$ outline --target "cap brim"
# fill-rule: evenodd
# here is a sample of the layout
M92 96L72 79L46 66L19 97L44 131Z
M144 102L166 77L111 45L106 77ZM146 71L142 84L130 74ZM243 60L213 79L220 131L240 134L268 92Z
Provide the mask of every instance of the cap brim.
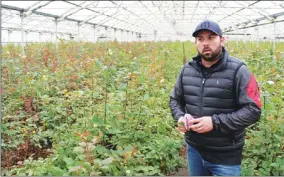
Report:
M194 37L196 37L200 31L207 30L212 32L216 34L216 35L220 35L218 33L210 29L206 28L201 28L203 29L200 29L196 31L191 35Z

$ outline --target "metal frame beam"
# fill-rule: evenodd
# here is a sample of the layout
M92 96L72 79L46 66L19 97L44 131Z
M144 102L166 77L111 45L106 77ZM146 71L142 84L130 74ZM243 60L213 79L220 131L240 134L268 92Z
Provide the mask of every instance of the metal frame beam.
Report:
M91 9L89 8L84 8L86 9L99 14L101 15L108 16L109 18L110 15L105 14ZM65 2L76 6L80 6L76 4L68 1L63 1ZM128 23L127 21L119 19L115 17L111 17L119 21L122 21ZM107 27L108 26L100 25L103 27ZM89 22L84 22L87 24L89 24ZM94 23L92 24L98 25L100 24L96 24ZM134 24L133 24L131 25L138 26ZM68 19L70 19L69 17Z
M174 1L175 0L170 1L172 2L174 8L175 14L176 15L177 15L176 11L176 7Z
M253 35L250 33L246 33L248 34L242 33L227 33L225 32L222 34L227 35Z
M34 11L39 9L51 3L53 1L49 1L39 6L35 6L41 3L43 1L38 1L40 2L37 2L25 10L25 13L23 15L27 17L28 16L32 14L33 12Z
M67 17L72 15L78 12L79 11L84 9L88 7L87 6L91 5L90 4L86 4L88 1L83 1L83 2L71 9L64 12L58 19L58 21L62 21L63 20ZM84 4L86 5L82 6Z
M107 16L105 19L101 20L101 22L97 25L100 26L105 23L111 19L113 19L113 16L117 14L119 9L120 9L120 8L122 4L122 2L117 9L116 12L112 13L114 14L108 15ZM96 16L92 16L87 19L85 20L84 21L83 23L87 22L95 17ZM103 14L109 10L110 9L106 10L103 12L102 11Z
M139 1L151 14L157 19L161 22L163 22L149 9L144 3L143 5L142 1L139 0Z
M224 19L229 17L241 11L246 9L247 8L243 6L242 8L230 14L227 14L229 15L217 21L218 22L222 21L220 20L224 20ZM259 1L253 2L254 3L247 5L249 6L253 5L259 2L261 0L257 0Z
M144 7L150 11L152 15L148 15L147 13L148 16L146 17L150 17L158 19L160 22L160 23L164 23L157 17L156 13L159 12L160 14L165 16L165 12L164 14L161 13L161 9L160 6L157 6L157 8L160 10L157 10L157 11L153 13L147 6L140 1L141 5L142 3ZM175 31L176 31L176 30L167 19L164 18L165 21L166 19L165 23L169 24L171 28L172 26ZM144 27L146 28L142 28L144 29L148 29L151 27ZM157 30L158 32L158 30L159 29L153 28L153 30ZM152 4L156 7L156 5L154 5L153 1ZM167 7L170 8L172 8L172 6ZM173 12L175 9L172 9ZM165 10L164 6L163 9ZM154 26L157 27L157 25ZM175 18L174 20L176 21ZM161 31L163 30L159 30L160 31Z
M133 15L139 18L140 19L141 19L152 25L153 28L154 26L154 25L146 20L147 19L144 19L139 16L128 9L124 7L121 8L124 9L124 10L129 12ZM117 3L111 0L110 0L113 4L117 5Z
M52 14L41 12L34 10L33 9L32 13L35 14L48 17L51 17L55 19L55 18L59 18L60 16ZM1 8L3 8L13 10L21 12L26 12L27 10L22 8L14 7L15 6L3 5L3 3ZM80 20L79 20L67 17L68 18L65 18L66 21L70 21L78 23L82 23L84 21ZM99 24L89 22L85 22L85 24L92 25L92 26L96 25L96 26ZM125 29L114 27L116 28L120 30L125 30ZM108 27L110 26L101 25L100 26L104 27ZM112 28L113 28L113 27L109 27ZM135 32L137 31L132 31Z
M17 16L17 14L10 12L12 11L8 9L7 11L7 8L4 12L1 8L2 15L1 13L2 18L2 22L1 20L2 24L7 21ZM7 14L4 13L8 12L7 13ZM8 14L9 13L11 14Z
M207 19L209 15L213 15L214 13L215 12L217 11L214 11L218 6L213 6L215 7L208 6L209 10L210 10L208 14L206 14L205 19ZM222 1L219 1L219 5L220 7L220 2Z
M233 28L244 29L245 27L238 28L238 26L245 25L247 25L251 23L251 21L247 21L245 22L239 23L228 27L224 29L225 31L229 30L230 32L231 28ZM263 17L255 19L252 20L256 22L253 27L259 25L261 25L256 23L260 23L259 22L264 20L267 19L266 17ZM278 17L283 16L284 14L284 12L280 12L275 14L269 15L269 16L275 19ZM269 22L271 23L263 23L266 24L270 24L274 22L278 22L274 20L272 21ZM280 22L282 21L277 21Z
M280 16L284 16L284 12L274 13L276 14L270 14L263 12L254 5L262 1L256 0L251 3L239 3L231 4L235 7L217 5L213 4L201 3L198 1L195 3L172 1L168 4L162 4L163 1L148 3L139 0L136 4L132 4L129 6L120 4L119 1L110 0L110 6L107 5L102 7L104 9L96 10L101 7L87 7L100 1L86 2L75 3L71 1L63 0L63 2L74 5L71 10L65 11L62 15L48 14L37 10L49 4L54 1L40 1L36 2L26 9L22 8L14 7L7 5L2 5L2 8L10 10L5 13L5 20L14 16L8 14L13 10L21 12L25 22L21 24L26 27L25 31L31 31L37 27L34 26L39 26L38 24L26 26L30 21L34 20L34 16L29 16L32 14L43 16L47 18L60 19L82 25L84 24L94 26L100 26L106 28L106 27L119 30L128 31L126 30L136 33L144 32L142 33L149 33L152 29L155 30L167 33L176 33L185 29L179 24L182 22L191 24L196 21L196 15L202 13L207 17L217 10L225 14L220 20L230 27L225 28L224 32L235 31L231 28L244 29L274 23L278 23L284 21L279 18ZM89 12L87 18L81 20L70 18L70 16L84 9ZM247 9L251 11L261 15L260 18L251 19L251 17L240 15L241 11ZM235 19L242 22L235 24L226 23L228 17ZM128 19L124 20L121 16L130 14L136 19ZM135 7L142 11L146 15L139 14L134 10L129 7ZM103 16L102 20L93 20L98 22L94 23L89 21L101 15ZM266 9L282 9L279 7L284 7L278 4L274 6ZM238 8L237 10L227 11L226 8ZM207 11L198 13L198 11L201 7ZM108 15L107 11L108 11L113 8L112 14ZM176 14L179 10L180 14ZM185 11L191 11L191 13L187 12ZM18 27L17 24L13 26ZM208 9L211 11L208 13ZM176 23L178 25L172 25Z
M259 2L261 0L258 0L258 1L254 3L247 6L247 7L242 4L241 4L237 2L234 2L241 5L247 9L251 9L250 10L259 14L263 16L263 18L265 18L271 21L272 20L274 19L266 15L261 13L262 12L256 11L250 7L250 6L255 4Z
M31 32L40 33L46 33L48 34L55 33L54 31L44 30L39 30L27 29L23 29L23 31ZM2 27L2 30L5 30L10 31L8 30L15 31L21 31L21 28L6 27ZM75 33L59 32L57 32L57 34L66 35L73 35L77 33Z
M95 15L93 15L89 17L84 20L83 20L82 24L84 24L89 21L98 16L96 13ZM95 6L95 7L99 4L99 0L98 2ZM105 10L103 13L106 12Z
M172 25L168 18L165 12L165 9L162 5L161 7L161 2L160 5L158 5L159 12L161 13L162 12L162 8L163 8L163 14L161 15L163 15L165 20L170 26L171 27L173 28L176 33L178 33L178 32L174 26L173 23ZM171 9L171 11L174 11L174 9ZM173 19L174 22L177 20Z
M192 22L192 20L195 14L195 12L199 4L199 1L198 1L194 9L194 11L191 17L190 22Z
M284 18L283 20L275 20L271 22L272 21L268 22L267 22L259 24L254 24L241 27L237 28L234 29L245 29L253 27L266 25L274 23L284 22ZM224 33L227 32L235 31L232 29L227 29L229 30L224 30Z

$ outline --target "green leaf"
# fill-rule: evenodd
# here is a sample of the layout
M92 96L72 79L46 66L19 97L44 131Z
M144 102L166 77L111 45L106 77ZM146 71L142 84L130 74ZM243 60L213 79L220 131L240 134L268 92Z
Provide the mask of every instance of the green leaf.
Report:
M84 162L84 166L88 171L91 170L91 164L88 162Z
M284 165L284 159L282 159L278 157L276 159L277 164L282 165L280 166Z
M117 165L111 165L110 168L113 172L113 175L116 176L121 176L121 172L120 171L116 166Z
M110 75L110 74L107 67L106 67L104 71L103 70L103 74L107 79Z
M64 157L63 159L66 163L68 165L72 165L74 162L72 158Z
M103 63L97 58L95 58L96 64L95 62L95 66L100 67L100 69L103 65Z
M103 120L99 118L95 115L92 120L93 122L94 123L98 125L99 125L103 124Z
M273 167L278 167L280 165L275 162L273 163L271 163L270 166Z
M150 99L149 98L149 94L145 94L143 99L146 100Z
M62 176L64 172L63 171L63 170L58 167L53 167L52 170L52 175L55 176Z
M133 150L133 146L129 145L126 147L125 147L124 151L127 152L131 152Z
M83 168L80 166L74 166L69 168L69 172L74 172L80 170L80 169L85 170L85 168Z
M98 169L102 166L102 161L99 159L95 159L93 164L93 168Z
M77 156L80 160L84 160L86 157L86 155L85 154L81 154Z
M108 165L113 162L113 158L109 157L109 158L103 160L101 164L104 165Z
M85 151L83 147L79 146L78 147L74 147L74 150L73 151L80 154L84 153L84 151Z

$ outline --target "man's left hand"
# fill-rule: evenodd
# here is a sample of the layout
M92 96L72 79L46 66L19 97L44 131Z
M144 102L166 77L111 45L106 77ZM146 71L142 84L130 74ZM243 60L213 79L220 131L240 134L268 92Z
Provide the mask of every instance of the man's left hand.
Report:
M189 122L191 126L189 127L192 131L196 131L198 133L205 133L210 131L213 130L213 125L212 118L209 116L206 116L198 118L190 120L189 121Z

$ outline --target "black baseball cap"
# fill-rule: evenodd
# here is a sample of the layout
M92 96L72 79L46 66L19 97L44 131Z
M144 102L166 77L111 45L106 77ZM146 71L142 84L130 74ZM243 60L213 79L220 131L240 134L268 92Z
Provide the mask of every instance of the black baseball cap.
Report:
M209 20L205 20L201 22L196 28L192 35L194 37L196 37L200 31L204 30L208 30L213 32L220 36L222 36L222 31L220 27L216 22Z

